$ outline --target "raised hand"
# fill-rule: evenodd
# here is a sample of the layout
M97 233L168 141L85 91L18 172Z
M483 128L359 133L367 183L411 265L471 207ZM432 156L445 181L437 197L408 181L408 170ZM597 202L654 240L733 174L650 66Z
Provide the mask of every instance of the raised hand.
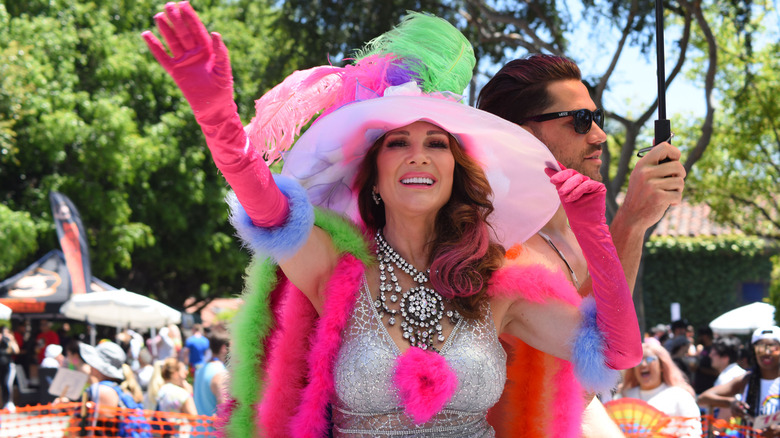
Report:
M562 170L544 169L557 190L571 227L586 259L597 311L596 322L606 341L605 357L608 365L614 369L625 369L635 366L642 357L641 338L629 287L607 226L605 216L605 205L606 187L601 183L593 180L571 169L566 169L561 165Z
M199 124L209 126L214 126L224 121L236 112L236 106L233 100L233 78L228 52L219 33L214 32L210 35L190 4L184 1L177 3L170 2L165 5L165 12L156 14L155 19L159 31L170 49L170 56L162 43L149 31L144 31L142 35L152 53L165 70L169 73L181 90L192 109Z
M189 3L185 1L177 3L170 2L165 5L165 13L155 14L155 21L171 52L170 56L162 44L151 32L146 31L142 35L154 56L175 81L188 101L203 132L215 163L230 185L255 226L270 227L279 225L287 218L288 208L287 200L275 184L270 172L256 148L247 147L247 138L233 98L233 78L227 49L218 33L209 33Z
M630 176L625 199L621 207L618 211L618 215L626 215L625 219L630 221L632 225L641 227L642 233L661 219L669 206L678 205L681 201L686 173L684 167L680 162L681 152L671 144L665 142L657 145L641 159L637 163ZM614 219L618 222L618 216Z

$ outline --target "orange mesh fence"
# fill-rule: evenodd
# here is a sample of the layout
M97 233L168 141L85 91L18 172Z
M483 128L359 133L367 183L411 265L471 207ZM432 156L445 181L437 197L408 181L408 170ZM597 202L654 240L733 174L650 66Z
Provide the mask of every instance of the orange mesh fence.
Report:
M721 437L750 438L760 436L759 431L745 424L739 419L734 418L727 420L719 419L706 415L699 418L689 417L665 417L663 422L659 422L655 424L644 424L641 419L633 423L628 421L616 421L627 438L644 438L649 437L658 438L665 437L698 436L698 420L701 423L701 437Z
M53 437L91 437L95 436L114 437L124 435L133 437L133 432L143 432L149 436L162 438L173 437L185 438L194 437L212 437L215 433L213 416L196 416L178 413L100 407L96 413L92 403L84 404L77 402L52 405L41 405L16 408L15 412L0 410L0 438L13 437L46 438Z
M749 438L761 436L760 431L747 425L745 421L739 418L723 419L717 419L708 415L702 416L703 437L728 437Z

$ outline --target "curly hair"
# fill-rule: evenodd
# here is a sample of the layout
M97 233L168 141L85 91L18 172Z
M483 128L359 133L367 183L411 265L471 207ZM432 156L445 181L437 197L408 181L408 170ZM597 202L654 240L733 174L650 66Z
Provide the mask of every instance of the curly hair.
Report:
M478 318L481 314L481 304L485 298L485 292L492 273L502 265L505 249L491 238L489 218L493 211L492 191L486 176L479 164L466 154L454 137L450 135L451 150L455 161L452 192L450 198L437 214L434 227L435 235L428 244L431 250L428 262L431 270L431 283L435 290L445 297L453 300L453 305L464 318ZM378 206L372 199L373 188L377 180L377 156L385 137L380 137L369 149L356 176L353 187L358 193L358 206L361 217L369 230L375 231L385 226L385 205L382 201Z

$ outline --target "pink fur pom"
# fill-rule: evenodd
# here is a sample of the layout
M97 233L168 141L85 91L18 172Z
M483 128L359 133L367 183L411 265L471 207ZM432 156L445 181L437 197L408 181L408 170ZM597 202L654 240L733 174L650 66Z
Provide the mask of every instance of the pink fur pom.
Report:
M397 359L394 377L394 384L398 389L402 404L406 413L418 424L427 422L443 408L452 397L457 389L458 383L457 376L447 363L445 358L438 354L415 347L411 347Z

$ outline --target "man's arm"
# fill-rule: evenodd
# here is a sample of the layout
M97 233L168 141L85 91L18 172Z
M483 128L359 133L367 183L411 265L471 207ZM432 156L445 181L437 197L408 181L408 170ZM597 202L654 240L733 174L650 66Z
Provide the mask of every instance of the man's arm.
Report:
M212 379L210 383L210 388L213 394L215 395L218 405L222 404L226 400L227 383L227 379L228 373L225 369L224 371L218 372Z
M638 161L630 176L626 196L623 203L617 212L610 226L610 232L630 288L633 293L640 262L646 231L661 219L670 205L677 205L681 202L686 172L680 160L681 154L677 148L668 143L661 143ZM661 163L659 162L668 157L671 161Z

